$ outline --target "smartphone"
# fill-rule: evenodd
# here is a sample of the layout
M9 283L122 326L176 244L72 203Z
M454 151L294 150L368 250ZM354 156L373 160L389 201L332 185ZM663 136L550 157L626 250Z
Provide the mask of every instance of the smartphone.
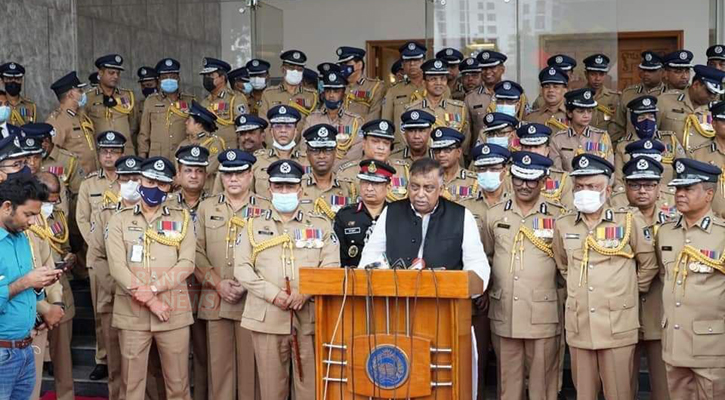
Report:
M55 262L55 269L58 270L62 270L66 269L68 264L67 261L59 261Z

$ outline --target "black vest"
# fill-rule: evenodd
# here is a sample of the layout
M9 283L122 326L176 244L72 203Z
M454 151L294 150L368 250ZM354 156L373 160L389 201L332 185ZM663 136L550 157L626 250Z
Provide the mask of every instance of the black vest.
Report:
M465 208L453 202L440 198L437 208L430 217L423 253L426 268L439 268L443 267L450 270L462 270L462 249L464 225ZM388 205L386 221L386 255L392 266L397 260L402 259L407 267L411 265L417 256L422 238L422 218L415 213L408 198Z

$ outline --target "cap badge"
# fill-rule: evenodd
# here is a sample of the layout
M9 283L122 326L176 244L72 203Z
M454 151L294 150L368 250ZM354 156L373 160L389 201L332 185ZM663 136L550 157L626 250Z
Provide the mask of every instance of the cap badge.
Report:
M530 125L528 129L528 133L531 134L535 134L537 131L536 127L534 125Z
M469 65L473 65L474 61L474 59L470 58L467 61L466 59L466 64Z
M26 141L26 146L30 147L34 146L35 142L33 138L27 138Z
M522 163L525 165L529 165L531 164L531 160L530 156L526 155L522 158Z
M555 58L555 62L557 63L561 63L563 62L563 58L562 56L558 56Z
M453 50L451 49L447 49L445 54L450 56L453 55Z
M242 116L239 119L240 124L245 124L247 122L246 117Z
M638 170L645 170L649 168L649 164L646 159L642 159L638 161L636 166Z
M237 156L235 152L233 151L228 151L226 155L227 161L233 161L235 160Z
M337 53L338 56L341 56L342 54L342 49L340 48L338 48L336 53Z
M408 47L409 50L415 50L416 46L415 43L411 43L413 42L409 43L407 47Z
M652 54L648 53L646 53L645 56L645 61L652 61Z
M437 129L435 133L435 137L437 138L441 138L443 136L443 132L439 129Z
M434 68L439 69L443 67L441 66L443 66L441 61L440 60L436 60L434 63Z
M337 79L337 78L336 74L332 73L330 75L329 73L328 80L331 81L336 81ZM328 68L329 70L329 65Z
M377 169L375 162L371 162L368 167L368 172L373 174L376 173Z
M389 127L388 123L385 121L381 121L379 125L379 129L382 130L387 131Z
M157 160L154 164L154 169L158 171L163 171L165 166L164 162L161 160Z
M680 52L679 57L682 60L686 60L688 58L687 53L683 51L684 52Z
M589 160L585 157L580 158L580 159L578 164L580 168L587 168L589 165Z
M198 157L200 154L200 149L197 147L193 147L191 150L191 155L194 157Z
M550 68L548 72L549 75L554 76L556 73L556 69L554 68Z
M9 66L9 68L14 70L14 69L18 68L17 67L15 63L11 63Z
M171 59L167 59L165 62L165 65L170 67L171 65L172 67L173 63Z
M254 60L253 62L252 60L252 66L256 67L259 66L259 62L258 60Z
M720 54L724 51L723 50L722 46L716 46L714 50L716 52L714 53Z
M293 58L296 59L300 59L301 56L299 52L294 52L293 54Z
M685 165L678 161L677 163L676 161L676 172L680 174L684 172L685 170Z
M483 155L487 155L490 154L490 147L486 145L484 146L483 146L481 151Z
M148 72L147 72L146 68L142 68L140 72L141 75L143 76L147 75Z
M20 147L20 143L18 137L16 136L13 141L13 143L16 147Z
M584 99L588 100L591 99L592 95L590 91L585 91L583 94Z
M494 119L494 115L492 114L488 114L486 117L486 122L490 123L493 122Z
M318 136L322 138L324 138L328 137L329 132L328 132L327 128L323 127L321 127L318 131Z
M644 100L643 98L642 105L645 106L646 106L646 107L651 105L651 100L649 98L645 98Z
M418 112L417 111L413 111L411 114L411 119L414 120L418 120L420 116Z
M279 114L286 114L287 112L286 108L283 106L281 106L278 111Z
M120 64L122 61L122 60L121 56L117 55L115 57L115 62Z
M115 139L115 134L111 132L108 132L106 135L106 140L109 141L114 141Z
M490 53L486 52L484 52L481 54L481 58L485 60L489 59L490 57Z
M644 146L645 149L649 150L653 148L653 143L650 141L645 141Z
M604 61L603 57L599 56L597 56L594 61L595 61L596 64L602 64Z
M284 162L280 167L280 171L285 174L289 173L291 170L291 166L286 162Z
M503 85L503 88L506 90L510 90L511 88L511 84L509 82L505 82Z
M125 162L126 167L130 168L134 168L136 165L136 160L132 158L128 158Z

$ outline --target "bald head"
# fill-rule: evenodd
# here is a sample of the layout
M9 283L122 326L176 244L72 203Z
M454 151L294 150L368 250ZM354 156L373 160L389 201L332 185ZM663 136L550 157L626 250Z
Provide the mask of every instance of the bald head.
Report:
M60 182L58 178L55 174L48 172L40 172L35 175L38 180L45 185L48 189L49 193L60 193Z

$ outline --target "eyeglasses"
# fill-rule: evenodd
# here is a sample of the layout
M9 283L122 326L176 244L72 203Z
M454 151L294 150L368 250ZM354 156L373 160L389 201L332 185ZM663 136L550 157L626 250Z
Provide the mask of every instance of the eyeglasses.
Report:
M529 188L535 188L539 184L539 180L524 180L513 176L512 180L512 184L517 187L525 186Z
M644 189L649 192L654 191L658 185L658 183L643 183L627 182L627 187L631 190L635 191L639 191L640 189Z

